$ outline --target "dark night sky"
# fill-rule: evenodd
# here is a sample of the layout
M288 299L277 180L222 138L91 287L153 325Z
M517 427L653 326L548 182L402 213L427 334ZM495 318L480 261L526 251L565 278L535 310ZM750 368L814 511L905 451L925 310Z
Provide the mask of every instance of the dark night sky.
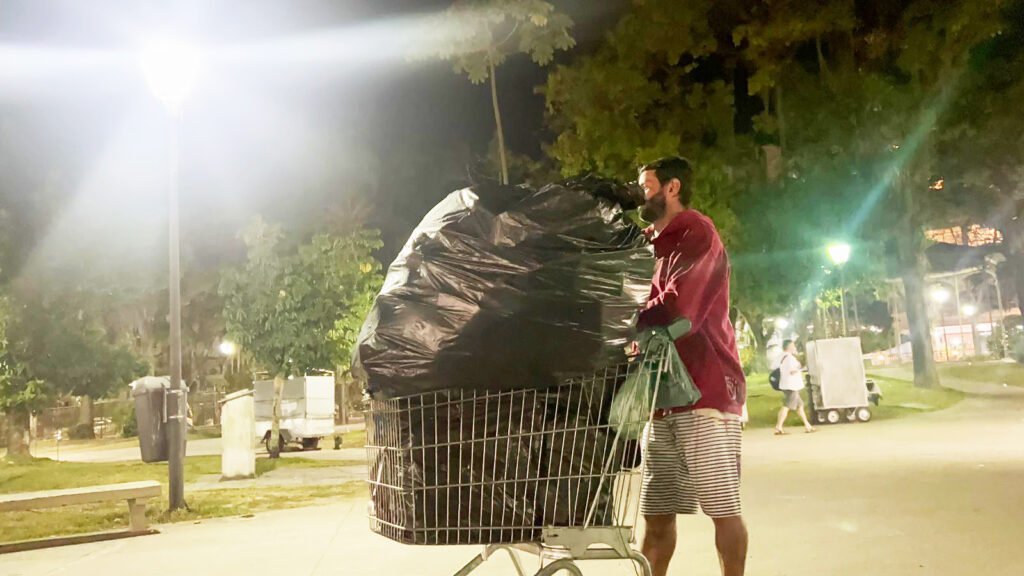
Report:
M447 191L446 172L465 173L450 158L483 155L494 131L488 90L452 73L449 63L411 61L396 52L408 20L445 8L450 2L425 0L301 1L242 0L158 2L96 0L0 1L0 71L0 122L0 194L19 216L18 242L34 245L22 258L37 264L104 256L116 251L127 261L162 264L164 242L161 180L164 121L133 64L113 71L89 64L70 65L53 55L104 50L130 51L151 30L187 30L207 44L242 46L243 63L210 70L187 107L182 129L183 227L194 252L213 262L238 253L237 230L254 212L294 226L318 219L328 204L363 191L367 177L379 183L374 205L399 207L394 222L376 223L399 242L423 212ZM508 143L513 150L538 157L543 139L543 100L533 89L544 82L546 71L520 55L499 69L499 87ZM575 19L578 48L558 58L563 62L590 50L628 5L629 0L567 0L553 2ZM252 46L288 46L295 58L266 61ZM411 153L418 163L390 168ZM333 49L315 40L334 41Z

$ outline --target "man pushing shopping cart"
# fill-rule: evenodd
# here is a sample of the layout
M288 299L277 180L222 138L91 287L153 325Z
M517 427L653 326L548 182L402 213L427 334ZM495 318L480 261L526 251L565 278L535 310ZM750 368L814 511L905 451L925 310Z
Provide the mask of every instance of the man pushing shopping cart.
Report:
M696 514L698 507L715 523L716 543L724 576L743 576L747 546L747 532L742 518L740 501L741 417L746 387L729 313L729 261L713 221L690 207L693 191L693 170L686 159L671 156L641 167L638 179L646 197L641 216L653 225L647 230L653 242L657 261L649 303L639 316L639 330L688 320L691 328L675 342L678 353L702 397L693 405L686 405L663 393L657 400L655 414L647 434L640 508L647 526L641 551L651 563L654 576L665 576L676 545L676 514Z
M639 176L657 262L648 304L640 314L635 357L604 362L590 342L626 342L622 302L638 302L648 290L644 282L617 295L634 275L607 276L650 258L624 227L605 237L606 255L595 259L595 241L563 242L571 230L589 235L608 223L604 192L583 196L573 189L546 188L524 196L507 217L462 192L437 209L442 221L424 220L434 245L412 241L405 249L424 252L419 258L401 255L393 267L396 281L366 322L362 366L380 375L376 391L371 388L368 439L371 529L393 540L416 545L484 545L484 550L456 573L467 576L499 550L509 551L519 576L527 575L517 553L526 551L541 558L539 576L563 572L580 575L576 560L628 560L645 575L665 573L675 545L675 515L702 510L714 519L725 574L742 574L746 538L739 507L740 408L746 390L728 317L728 261L710 220L688 208L692 174L687 161L672 157L644 167ZM470 367L473 374L492 357L480 353L495 330L474 331L482 345L464 336L469 328L460 318L496 323L524 334L548 318L557 318L543 327L580 343L578 357L562 359L547 352L565 342L510 342L502 365L510 368L480 379L452 370L447 362ZM541 257L551 259L555 273L563 276L568 260L593 270L575 274L586 285L576 317L550 307L551 297L574 303L575 292L554 293L545 273L523 278ZM522 382L510 374L544 374L548 368L589 363L600 368L580 376ZM487 291L505 295L514 284L516 294L530 294L539 308L486 307L500 299L479 297ZM517 253L493 238L513 221L533 224L514 235L516 251L542 246L544 253ZM561 201L576 219L571 226L553 221L550 235L536 224L553 218L542 212ZM473 315L444 316L436 302L460 301ZM644 514L648 525L642 553L634 549L638 514ZM433 293L458 284L442 300ZM552 245L566 248L555 259L550 256ZM530 366L518 372L511 356ZM488 268L480 268L478 252L487 257ZM524 192L504 189L505 196Z

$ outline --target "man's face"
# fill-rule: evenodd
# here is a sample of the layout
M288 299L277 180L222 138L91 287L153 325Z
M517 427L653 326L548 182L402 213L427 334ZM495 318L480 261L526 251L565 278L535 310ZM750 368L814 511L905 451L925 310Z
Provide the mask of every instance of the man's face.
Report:
M660 219L666 213L666 187L658 179L654 170L648 170L641 173L638 182L644 193L645 201L640 213L642 218L647 222L654 222Z
M787 347L785 351L790 354L796 354L797 352L797 348L795 343L791 342Z

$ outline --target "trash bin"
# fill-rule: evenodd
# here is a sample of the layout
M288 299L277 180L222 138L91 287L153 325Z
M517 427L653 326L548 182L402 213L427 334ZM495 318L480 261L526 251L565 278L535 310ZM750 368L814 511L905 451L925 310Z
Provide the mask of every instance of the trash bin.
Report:
M169 387L169 378L153 377L142 377L131 384L135 406L139 443L142 460L147 463L168 461L168 448L165 403L165 394Z
M221 421L222 465L222 480L255 478L255 453L256 449L255 416L253 390L242 390L229 395L222 400Z

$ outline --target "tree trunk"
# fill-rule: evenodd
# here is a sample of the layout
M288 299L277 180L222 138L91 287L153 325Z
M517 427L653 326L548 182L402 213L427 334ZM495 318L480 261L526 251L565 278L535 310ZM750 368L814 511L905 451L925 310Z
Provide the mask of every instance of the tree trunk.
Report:
M783 104L783 91L780 81L775 87L776 113L779 135L779 143L784 155L788 147L787 146L786 127Z
M496 83L496 69L492 62L489 66L489 70L491 89L492 103L496 125L496 129L499 151L499 155L501 170L501 182L504 186L509 184L509 177L504 135L503 128L498 99Z
M84 395L80 397L79 424L92 424L93 420L93 409L94 405L93 400L90 395Z
M815 41L815 45L820 75L823 86L827 88L831 88L831 75L829 67L822 48L822 43L820 35L817 35Z
M30 452L27 435L27 414L16 410L9 410L7 413L7 459L27 458L30 457Z
M338 415L341 424L346 425L349 423L348 388L348 380L342 366L337 366L335 373L335 377L336 389L339 393L337 400L339 410Z
M767 344L772 334L766 334L764 330L764 315L759 315L748 318L751 331L754 337L755 347L755 356L752 362L751 369L753 373L766 371L768 366L767 357Z
M95 438L95 433L93 425L94 417L94 403L92 397L88 395L84 395L80 397L79 425L83 430L87 430L88 436L90 438ZM86 429L84 425L89 426Z
M277 374L274 379L274 394L272 408L272 422L270 440L270 444L268 451L271 458L278 458L280 454L280 426L282 397L285 378L283 374Z
M909 324L914 374L914 386L924 388L936 388L940 383L935 365L930 326L925 295L923 265L920 254L912 254L909 262L904 262L904 273L902 277L905 296L905 305Z

